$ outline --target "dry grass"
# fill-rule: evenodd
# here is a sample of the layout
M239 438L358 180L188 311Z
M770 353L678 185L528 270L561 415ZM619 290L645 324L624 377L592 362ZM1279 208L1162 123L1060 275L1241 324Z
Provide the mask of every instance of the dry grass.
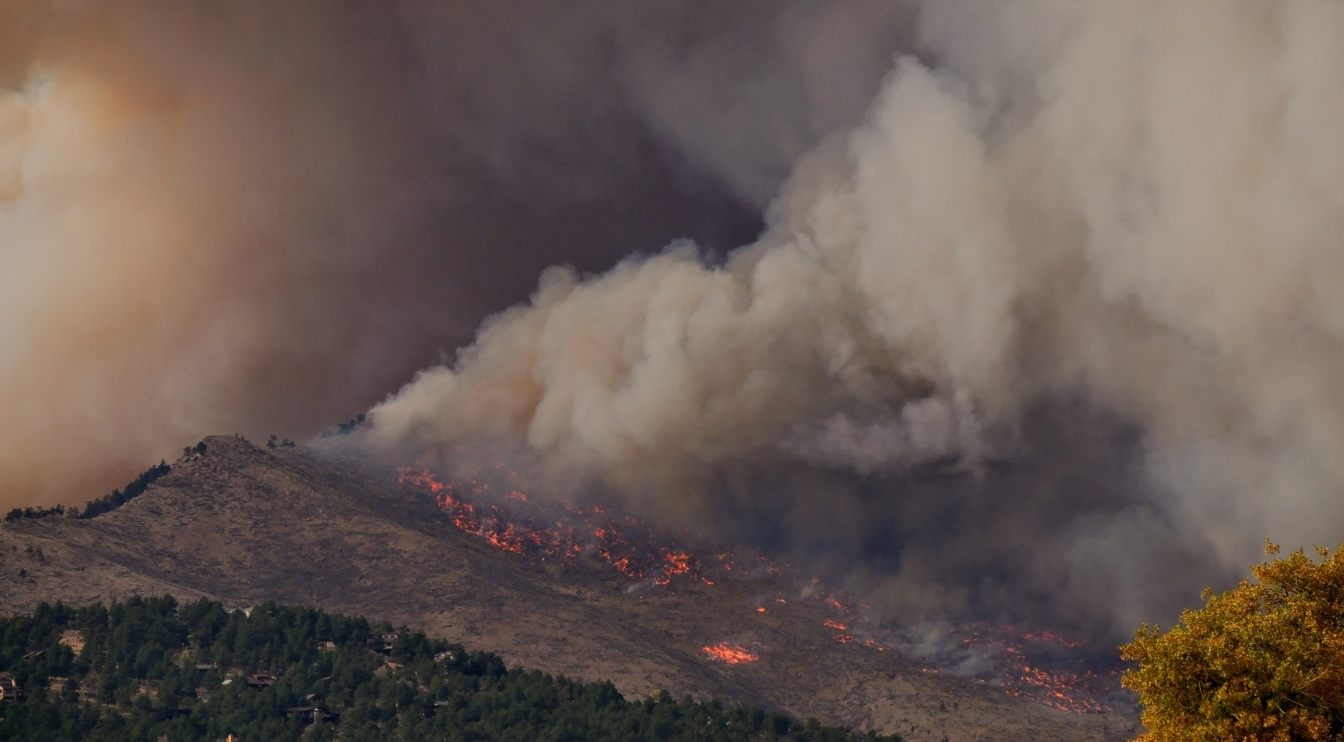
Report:
M493 549L455 529L430 501L393 483L393 478L345 460L300 449L263 450L236 438L209 438L207 455L182 462L138 499L93 520L47 519L13 522L0 529L0 612L30 611L38 602L61 600L74 604L172 592L184 599L206 596L237 606L275 600L386 619L503 655L509 662L584 679L610 679L630 698L660 689L752 703L859 728L899 732L912 741L1121 740L1135 732L1130 716L1071 714L1005 696L996 690L962 680L923 672L918 664L897 654L835 643L824 621L831 616L819 601L794 600L757 612L760 598L786 589L765 579L723 581L714 586L674 582L671 589L625 594L626 582L604 565L549 566ZM748 643L761 655L757 662L731 666L710 664L699 655L701 646L724 640ZM27 553L28 546L42 549L41 559Z

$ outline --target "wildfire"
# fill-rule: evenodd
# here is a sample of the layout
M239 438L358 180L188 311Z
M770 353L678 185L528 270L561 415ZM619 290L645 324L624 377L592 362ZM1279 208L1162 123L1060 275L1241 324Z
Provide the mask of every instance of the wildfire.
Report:
M571 563L596 556L626 578L666 587L678 580L714 585L711 575L780 575L785 569L763 556L744 557L732 549L707 549L699 553L712 555L703 559L642 521L593 505L583 509L556 497L529 497L527 487L516 474L496 465L495 472L478 473L465 481L443 482L426 470L405 467L399 470L399 482L428 490L456 528L481 539L492 547L551 563ZM1021 631L1000 627L960 627L954 630L952 647L926 659L955 673L958 666L990 667L974 674L975 680L1003 688L1004 693L1074 712L1105 712L1118 703L1118 663L1101 658L1082 644L1047 631ZM870 618L871 608L830 591L820 578L813 578L803 593L828 607L837 617L823 621L836 643L860 646L878 652L909 645L899 629L881 628ZM702 655L709 661L733 665L759 660L757 654L742 646L725 642L701 648ZM775 597L775 604L787 605L785 597ZM756 615L767 613L764 606L755 607ZM517 514L514 508L523 508L528 515ZM937 673L937 666L923 671Z
M701 649L701 654L709 661L732 665L742 664L759 660L759 655L745 647L725 642L721 642L717 644L706 646Z
M714 582L706 573L712 566L730 572L736 565L734 552L726 551L713 555L719 565L705 565L697 556L666 541L647 523L631 517L619 517L598 506L579 508L568 502L544 503L532 502L514 481L499 489L476 477L462 482L443 482L428 471L405 467L398 470L400 483L427 488L458 530L480 537L497 549L534 557L544 562L571 562L589 553L598 557L629 579L648 580L659 586L669 586L676 576L713 586ZM501 501L505 499L527 504L532 517L515 516L512 508ZM778 574L780 568L762 557L762 569ZM518 478L512 471L503 474L510 481ZM494 495L498 491L507 492L501 497Z
M854 612L854 609L841 602L833 595L828 595L822 599L834 608L848 614Z
M1078 713L1099 713L1112 711L1116 703L1121 703L1118 681L1121 669L1117 658L1089 649L1084 643L1067 639L1047 631L1022 631L1007 627L972 626L953 629L963 647L988 663L991 669L977 674L977 679L1001 686L1007 695L1024 698L1057 708Z

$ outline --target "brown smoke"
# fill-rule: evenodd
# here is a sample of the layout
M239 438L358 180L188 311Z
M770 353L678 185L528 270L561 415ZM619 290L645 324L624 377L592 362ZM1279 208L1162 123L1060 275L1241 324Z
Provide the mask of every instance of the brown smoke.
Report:
M634 9L614 0L469 2L253 1L210 4L140 0L1 0L0 13L0 412L7 432L0 447L0 505L78 503L124 482L131 473L213 432L308 436L362 410L446 349L465 343L481 317L524 298L542 267L562 261L583 270L604 270L632 250L653 250L679 236L725 249L750 239L759 228L759 210L797 156L836 127L856 122L880 79L905 13L884 3L855 0L824 10L769 2L711 3L660 0Z
M896 608L993 609L1045 595L1055 612L1126 628L1193 600L1198 587L1248 563L1265 534L1287 544L1335 543L1344 525L1344 397L1337 390L1344 358L1344 9L1312 0L1176 0L1158 3L945 0L921 6L917 51L897 62L860 127L821 141L800 161L770 209L767 233L720 264L685 243L590 278L560 267L546 271L531 302L491 318L453 364L430 368L372 412L383 445L438 446L490 440L531 453L547 470L628 495L641 507L676 511L773 513L781 542L799 553L842 553L851 578Z

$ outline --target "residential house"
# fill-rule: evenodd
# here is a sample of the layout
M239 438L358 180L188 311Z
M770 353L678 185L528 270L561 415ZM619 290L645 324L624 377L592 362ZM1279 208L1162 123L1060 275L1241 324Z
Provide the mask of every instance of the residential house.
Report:
M7 700L20 700L23 696L22 690L18 683L9 674L0 673L0 701Z

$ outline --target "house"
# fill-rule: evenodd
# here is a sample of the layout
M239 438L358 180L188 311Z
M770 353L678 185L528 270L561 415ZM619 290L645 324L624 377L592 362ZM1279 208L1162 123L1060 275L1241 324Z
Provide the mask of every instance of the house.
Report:
M309 724L318 723L327 720L336 718L336 715L320 707L314 706L293 707L286 711L286 717L291 718L299 717Z
M275 678L267 674L257 673L246 677L245 682L254 689L260 690L270 686L275 682Z
M367 640L367 646L371 647L376 647L381 646L382 651L389 651L393 648L395 641L399 638L399 633L395 632L389 632L376 637L369 637Z
M331 641L325 641L317 643L317 649L323 652L336 651L336 644Z
M23 695L22 689L19 685L12 677L7 674L0 673L0 700L18 700L22 699Z
M196 664L194 668L198 671L205 672L217 670L219 669L217 665L213 664Z

